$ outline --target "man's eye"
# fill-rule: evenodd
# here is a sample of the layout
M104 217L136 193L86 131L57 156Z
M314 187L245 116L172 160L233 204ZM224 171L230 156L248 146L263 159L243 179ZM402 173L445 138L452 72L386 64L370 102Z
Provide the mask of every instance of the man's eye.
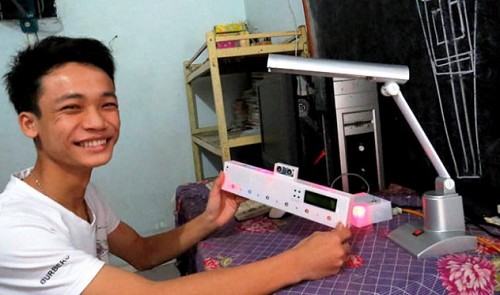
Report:
M108 109L113 108L111 109L116 109L118 108L118 104L116 103L107 103L103 105L103 107Z
M67 105L65 106L64 106L60 109L63 110L76 110L80 108L78 105Z

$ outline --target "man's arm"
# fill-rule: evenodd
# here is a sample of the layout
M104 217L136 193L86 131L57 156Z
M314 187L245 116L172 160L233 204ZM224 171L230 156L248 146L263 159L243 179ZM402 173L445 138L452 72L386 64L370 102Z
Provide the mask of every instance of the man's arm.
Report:
M202 221L204 219L201 215L182 226L166 232L149 237L141 237L136 231L122 221L117 228L108 236L108 240L111 252L129 263L138 270L144 270L149 269L177 257L214 230L214 226L207 222Z
M351 234L349 230L340 225L337 229L330 232L319 232L312 235L301 242L291 249L273 257L246 265L203 272L171 280L160 282L149 281L136 274L127 272L110 266L104 266L94 279L84 291L83 294L143 294L268 294L285 286L305 280L317 279L338 273L345 260L349 247L348 240Z
M148 281L138 275L105 265L85 290L83 294L130 294L134 293L161 294L268 294L285 286L305 280L317 279L338 273L346 259L349 248L350 231L340 224L335 230L328 232L318 232L305 239L289 250L270 258L245 265L203 272L171 280L160 282ZM217 179L210 194L206 210L201 215L179 228L147 238L142 238L132 229L123 223L109 236L110 250L139 269L147 268L171 259L186 250L218 227L226 223L234 214L239 204L243 199L221 190L224 177L222 173Z
M214 185L210 193L206 209L203 213L187 223L170 231L147 237L141 237L136 231L126 224L122 222L108 237L109 246L112 253L120 257L139 270L148 269L170 260L178 256L219 227L223 225L233 217L239 204L244 200L233 194L220 190L225 177L222 172L214 183Z

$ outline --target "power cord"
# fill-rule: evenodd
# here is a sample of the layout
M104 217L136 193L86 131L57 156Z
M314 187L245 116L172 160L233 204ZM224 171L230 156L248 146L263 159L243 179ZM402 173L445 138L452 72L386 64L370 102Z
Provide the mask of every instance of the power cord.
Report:
M287 2L289 10L290 10L293 20L294 24L295 38L295 56L299 55L298 54L298 41L299 41L297 33L297 22L295 14L291 6L290 1L290 0L287 1Z
M330 186L332 188L339 179L343 176L355 176L361 179L366 185L367 189L366 193L369 193L370 191L370 186L368 182L365 178L358 174L354 173L343 173L341 174L333 180Z

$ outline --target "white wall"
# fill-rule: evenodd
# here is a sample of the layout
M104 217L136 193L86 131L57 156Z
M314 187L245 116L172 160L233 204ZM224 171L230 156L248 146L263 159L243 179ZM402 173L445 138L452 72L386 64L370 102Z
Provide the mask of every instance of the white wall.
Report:
M149 234L173 226L173 206L171 200L178 185L194 180L194 173L183 75L182 62L190 58L204 41L204 35L214 24L245 20L243 1L223 0L206 1L198 0L170 1L132 0L99 1L95 0L79 1L57 0L58 13L64 28L58 35L94 37L110 45L115 56L117 67L116 82L122 116L122 133L112 161L106 166L95 170L93 180L100 188L111 205L123 219L143 234ZM17 126L15 111L8 101L4 86L0 89L0 188L4 187L11 173L34 164L34 148L31 141L23 137ZM15 52L25 46L27 37L13 24L0 23L0 73L4 75L11 57ZM40 38L47 35L40 32Z
M304 22L301 0L249 0L239 1L229 0L139 1L127 0L101 1L93 0L81 1L57 0L58 14L63 26L58 35L94 37L112 47L117 66L116 83L121 108L122 134L111 163L95 170L93 179L120 217L143 234L150 234L173 226L173 206L172 199L178 184L194 181L194 173L182 65L183 61L189 59L204 41L204 34L215 24L247 20L257 32L291 30ZM32 142L21 134L17 125L15 112L8 100L4 87L0 87L0 190L5 186L11 173L33 165L35 154ZM34 36L28 38L12 23L0 22L0 70L1 76L7 71L11 56L27 44L27 40L34 41ZM40 31L41 38L48 35Z
M305 25L305 18L303 9L302 0L244 0L247 21L251 29L256 32L263 32L282 31L293 30L301 25Z

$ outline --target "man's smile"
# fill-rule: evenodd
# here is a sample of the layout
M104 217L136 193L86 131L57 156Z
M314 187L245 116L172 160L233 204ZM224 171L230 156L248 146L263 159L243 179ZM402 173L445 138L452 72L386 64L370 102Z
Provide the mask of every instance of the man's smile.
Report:
M108 140L106 139L94 139L96 140L92 140L82 141L77 143L80 147L89 148L93 148L106 145L106 144Z

